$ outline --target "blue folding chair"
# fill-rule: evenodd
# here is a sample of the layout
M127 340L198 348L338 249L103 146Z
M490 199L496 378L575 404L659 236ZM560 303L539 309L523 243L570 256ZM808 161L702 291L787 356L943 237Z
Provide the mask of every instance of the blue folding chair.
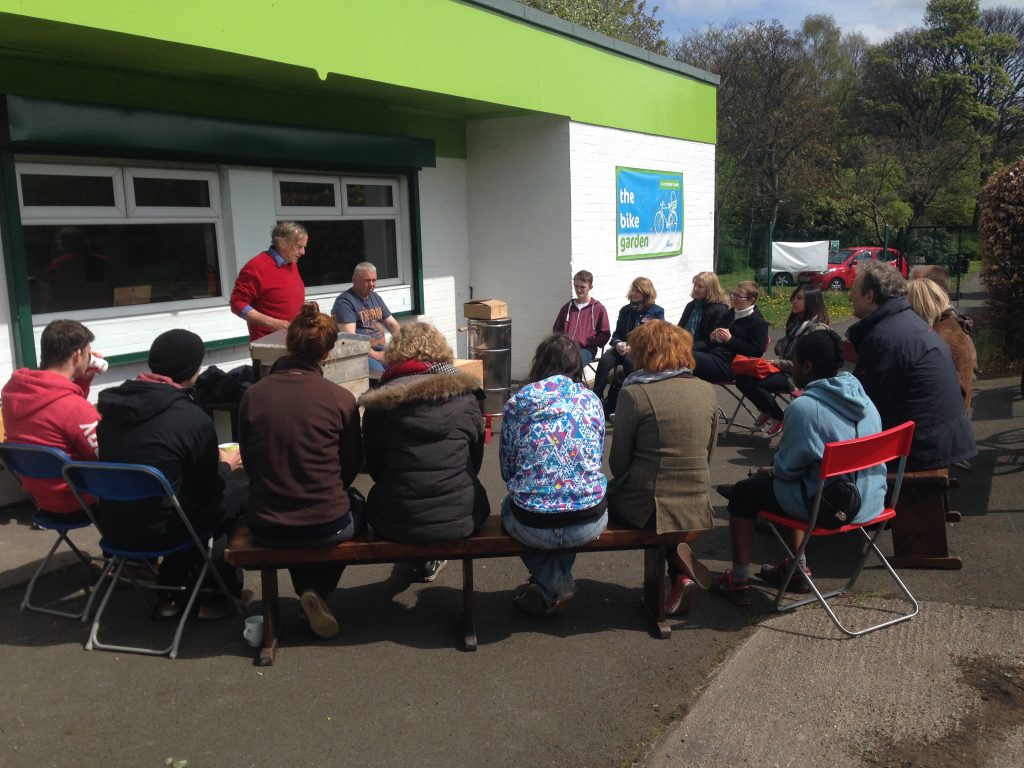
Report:
M87 621L97 592L98 581L85 588L89 596L83 609L79 612L65 611L32 603L32 597L37 581L48 565L61 545L65 544L81 562L91 567L99 559L82 552L71 540L68 535L70 531L88 527L93 523L76 513L65 514L49 512L42 509L22 482L22 478L46 480L61 478L62 469L72 459L64 452L54 447L6 442L0 444L0 463L18 480L26 494L36 507L32 520L37 528L56 532L57 538L31 578L21 605L21 609L57 616Z
M64 466L62 473L72 491L81 501L86 494L94 497L102 507L105 501L135 502L156 499L166 500L174 509L187 534L183 540L161 549L135 549L117 546L99 520L93 519L101 533L100 548L109 559L99 582L114 572L95 617L85 648L176 657L185 625L208 572L212 574L220 590L229 601L232 595L212 562L209 532L197 533L182 508L171 485L160 470L144 465L103 462L70 462ZM118 645L101 642L99 632L103 615L129 561L150 561L194 548L202 555L203 564L192 586L181 586L141 583L141 587L160 591L189 592L189 597L170 645L162 649Z

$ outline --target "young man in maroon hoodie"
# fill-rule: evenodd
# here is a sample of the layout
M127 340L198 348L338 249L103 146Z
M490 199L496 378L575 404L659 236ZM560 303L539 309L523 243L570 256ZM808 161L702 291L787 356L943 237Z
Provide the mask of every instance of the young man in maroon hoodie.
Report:
M552 330L553 334L566 334L579 345L584 366L588 365L596 356L599 349L604 347L610 337L610 327L607 309L598 301L589 296L593 285L593 274L582 269L573 276L573 286L576 298L568 302L560 309Z
M63 450L75 460L96 460L98 456L97 429L100 417L95 407L86 400L93 376L97 371L92 358L102 358L90 348L95 336L82 323L72 320L56 320L47 325L41 336L40 370L17 369L0 393L6 438L10 442L50 446ZM87 520L87 516L62 479L41 479L23 478L23 485L42 510L56 514L69 514Z

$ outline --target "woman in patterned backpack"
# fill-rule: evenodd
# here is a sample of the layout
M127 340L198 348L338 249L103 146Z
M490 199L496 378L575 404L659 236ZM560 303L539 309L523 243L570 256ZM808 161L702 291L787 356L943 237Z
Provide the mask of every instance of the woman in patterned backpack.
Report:
M501 473L509 491L502 503L502 524L510 536L536 550L559 550L578 547L600 536L609 519L604 498L607 482L602 470L605 428L602 406L598 396L582 383L582 365L578 345L565 335L546 337L537 348L527 384L504 406L500 459ZM536 615L555 612L575 596L576 589L572 574L575 551L524 554L521 558L532 576L517 592L513 601L518 610Z

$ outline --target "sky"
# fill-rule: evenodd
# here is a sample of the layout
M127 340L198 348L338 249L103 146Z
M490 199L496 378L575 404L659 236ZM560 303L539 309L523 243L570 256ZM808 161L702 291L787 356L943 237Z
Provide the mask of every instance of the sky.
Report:
M722 26L731 21L746 22L777 19L790 29L797 29L804 18L812 14L827 14L832 16L843 31L861 31L871 43L879 43L900 29L922 25L927 0L846 0L839 2L832 0L778 0L771 2L764 0L647 0L647 9L658 6L657 18L664 20L663 35L669 39L675 39L703 29L709 25ZM980 0L981 9L1000 6L1024 8L1024 0Z

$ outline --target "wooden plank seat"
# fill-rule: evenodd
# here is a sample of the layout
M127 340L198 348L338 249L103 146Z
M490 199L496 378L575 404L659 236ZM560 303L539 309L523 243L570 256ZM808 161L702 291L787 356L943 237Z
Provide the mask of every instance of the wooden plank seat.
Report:
M371 532L365 532L349 541L328 547L312 548L288 548L264 546L254 542L248 527L240 526L231 539L224 553L226 562L247 570L260 570L263 594L264 639L255 661L258 666L272 666L276 656L280 623L278 580L278 568L331 562L352 565L441 559L463 561L463 649L474 652L477 647L474 610L473 559L517 556L531 550L503 531L499 516L492 515L475 535L457 541L422 544L402 544L374 537ZM656 635L664 640L672 635L664 610L666 583L665 555L667 547L697 539L697 533L681 532L658 534L653 531L633 529L611 522L601 537L576 550L581 552L643 549L645 554L642 604L654 624Z
M891 524L894 555L886 559L894 568L913 568L962 569L961 558L949 554L946 526L948 522L960 522L961 513L949 510L948 489L957 485L956 480L949 476L948 468L913 472L905 472L901 492L896 510L896 517ZM892 483L894 476L890 474L888 480Z

